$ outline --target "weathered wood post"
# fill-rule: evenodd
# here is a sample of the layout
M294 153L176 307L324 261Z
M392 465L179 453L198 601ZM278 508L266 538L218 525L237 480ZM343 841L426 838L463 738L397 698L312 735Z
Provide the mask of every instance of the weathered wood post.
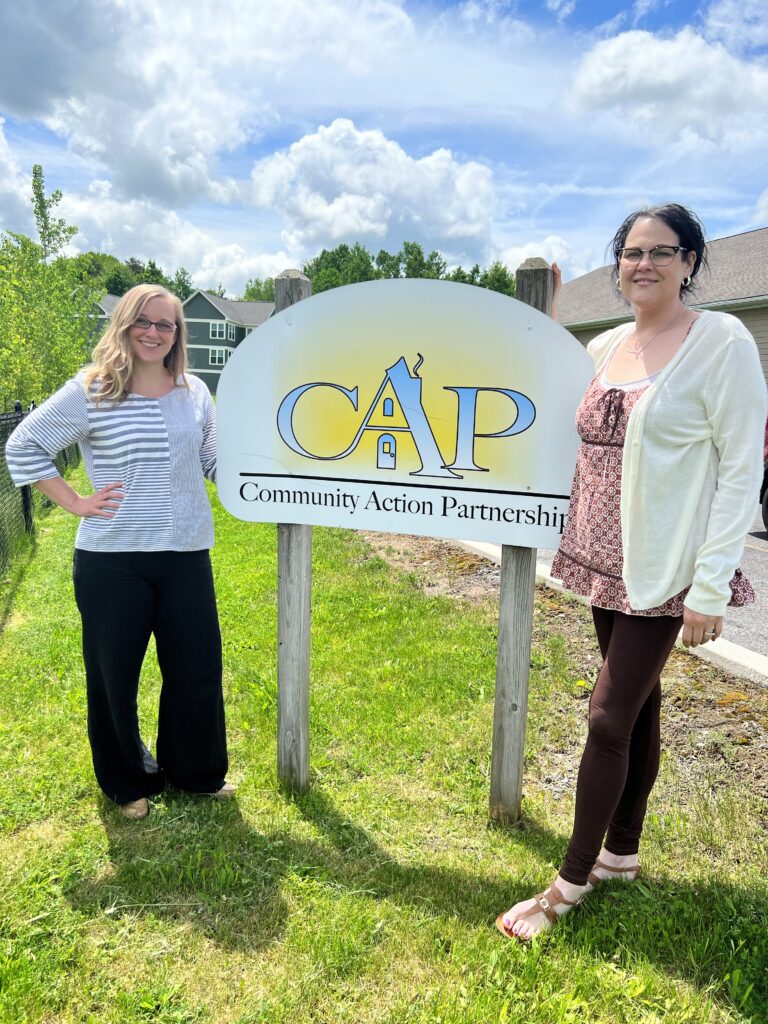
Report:
M278 537L278 780L283 789L304 793L309 787L309 685L311 616L312 526L280 523L277 528ZM297 270L286 270L275 278L275 313L279 312L312 295L311 281Z
M495 692L490 799L490 817L501 824L513 823L519 819L521 810L525 730L527 714L535 577L536 549L502 544L497 663ZM551 310L553 289L552 273L546 261L538 257L527 259L516 271L516 298L548 314Z

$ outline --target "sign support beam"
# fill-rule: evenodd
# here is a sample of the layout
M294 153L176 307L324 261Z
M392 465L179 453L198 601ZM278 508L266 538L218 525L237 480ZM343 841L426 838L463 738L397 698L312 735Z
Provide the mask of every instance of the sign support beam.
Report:
M278 777L281 788L291 792L302 793L309 789L309 698L311 622L312 527L307 525L279 523L277 527L278 538ZM282 272L275 280L275 314L312 295L311 281L301 272L290 270Z
M512 824L519 820L521 813L525 732L527 716L535 579L536 549L503 544L502 548L497 659L492 747L491 781L489 811L491 819L503 825ZM535 257L525 261L516 272L516 298L549 315L552 307L553 285L552 272L545 260Z

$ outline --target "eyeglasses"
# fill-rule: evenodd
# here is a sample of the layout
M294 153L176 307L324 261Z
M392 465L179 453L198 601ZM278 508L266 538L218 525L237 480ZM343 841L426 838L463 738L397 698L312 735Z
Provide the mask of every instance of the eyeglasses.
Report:
M153 321L146 317L140 316L135 319L132 326L143 330L148 330L151 326L155 326L158 332L163 333L171 333L177 331L177 325L167 320Z
M641 261L644 254L648 254L649 258L655 266L666 266L672 262L677 252L688 253L688 249L681 246L673 246L659 245L647 250L636 248L624 248L616 250L616 258L628 264L637 264Z

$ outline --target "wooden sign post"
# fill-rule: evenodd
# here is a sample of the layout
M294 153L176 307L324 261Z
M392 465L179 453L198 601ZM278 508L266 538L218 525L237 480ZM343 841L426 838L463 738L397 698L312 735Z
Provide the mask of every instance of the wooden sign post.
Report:
M312 527L308 525L281 523L277 525L278 540L278 780L283 789L299 793L307 792L309 786L309 689L311 625ZM311 280L297 270L287 270L275 278L275 314L280 312L297 302L310 296L312 292Z
M502 544L498 639L492 747L491 781L489 805L490 817L501 824L515 823L521 812L525 732L527 716L535 579L536 549ZM516 295L519 300L549 314L552 301L552 274L548 264L540 257L525 260L516 273Z

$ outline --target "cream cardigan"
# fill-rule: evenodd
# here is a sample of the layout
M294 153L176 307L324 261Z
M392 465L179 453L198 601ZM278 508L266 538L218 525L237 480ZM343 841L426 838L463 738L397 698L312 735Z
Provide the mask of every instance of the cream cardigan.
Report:
M728 314L704 310L694 323L683 345L634 406L629 418L623 455L621 495L621 520L625 585L631 606L637 610L657 607L690 585L684 606L705 615L722 616L730 596L729 583L743 553L746 534L753 522L763 470L762 443L768 405L765 382L754 339L738 319ZM588 346L598 372L605 366L615 346L632 330L634 324L625 324L597 336Z

